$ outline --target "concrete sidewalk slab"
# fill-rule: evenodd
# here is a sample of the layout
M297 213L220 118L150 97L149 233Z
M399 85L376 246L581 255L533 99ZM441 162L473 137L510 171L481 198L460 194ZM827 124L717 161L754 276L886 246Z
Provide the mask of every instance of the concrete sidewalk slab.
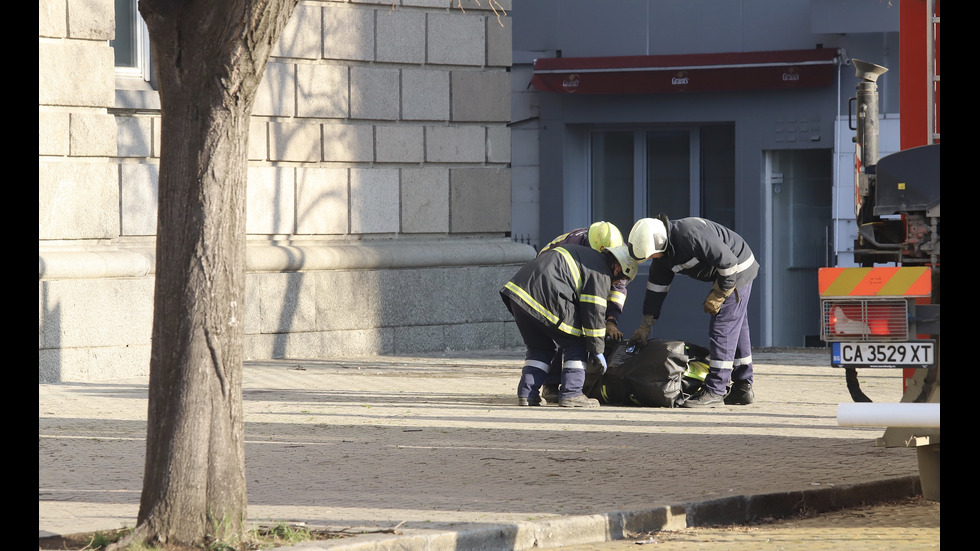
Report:
M836 426L836 404L849 400L841 370L830 368L828 351L774 350L754 353L757 402L747 406L724 406L702 410L612 407L585 409L516 407L516 385L522 362L521 351L469 353L428 357L379 357L248 362L245 369L246 453L250 519L256 522L302 521L312 526L361 532L400 530L404 537L486 538L495 530L514 547L521 538L544 545L548 523L565 523L559 532L570 533L569 522L585 522L592 538L598 525L609 527L612 512L656 514L678 504L720 503L724 511L736 505L722 500L820 490L827 495L887 487L897 481L904 489L917 474L915 450L874 448L882 429ZM135 524L143 467L147 379L39 386L39 534L68 534ZM876 400L897 401L901 395L901 373L894 370L867 370L861 373L863 389ZM391 536L366 534L330 545L379 545Z

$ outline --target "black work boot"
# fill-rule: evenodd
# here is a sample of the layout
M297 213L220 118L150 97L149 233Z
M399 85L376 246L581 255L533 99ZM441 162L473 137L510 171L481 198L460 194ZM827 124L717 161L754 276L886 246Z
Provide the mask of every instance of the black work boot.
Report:
M541 401L540 397L536 396L522 397L518 396L518 406L541 406Z
M589 398L583 394L579 394L569 397L560 399L558 403L560 407L573 407L594 408L601 407L597 399Z
M688 408L713 407L724 404L725 402L725 395L713 394L709 389L705 389L700 393L695 395L684 401L681 407Z
M556 404L559 400L559 385L554 385L544 384L540 390L540 396L543 401L548 404Z
M754 393L751 382L743 380L734 382L728 394L724 399L724 403L730 405L746 405L752 403L754 400Z

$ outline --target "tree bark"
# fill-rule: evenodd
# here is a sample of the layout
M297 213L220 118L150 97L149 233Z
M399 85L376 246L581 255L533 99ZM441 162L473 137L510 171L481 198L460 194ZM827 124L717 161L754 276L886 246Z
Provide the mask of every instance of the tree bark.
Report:
M140 11L149 28L162 112L156 266L145 471L137 526L132 539L155 543L197 544L215 540L231 541L243 536L247 516L242 405L242 387L245 260L245 203L249 120L256 93L269 55L298 0L140 0Z

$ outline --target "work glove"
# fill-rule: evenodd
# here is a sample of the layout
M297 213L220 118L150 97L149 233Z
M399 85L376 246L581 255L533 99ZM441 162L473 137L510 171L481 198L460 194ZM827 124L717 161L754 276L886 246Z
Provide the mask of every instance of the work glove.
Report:
M651 330L656 320L652 315L643 315L640 326L638 327L629 340L629 344L640 345L644 345L647 341Z
M605 358L603 353L598 353L597 355L596 353L596 358L599 362L602 367L602 374L606 373L608 367L607 362Z
M704 304L704 312L714 316L718 314L723 303L724 303L734 290L734 287L726 291L721 289L717 281L715 281L711 291L707 297Z
M621 341L623 337L623 333L619 330L617 325L615 321L611 320L607 320L605 325L606 331L606 338L616 341Z

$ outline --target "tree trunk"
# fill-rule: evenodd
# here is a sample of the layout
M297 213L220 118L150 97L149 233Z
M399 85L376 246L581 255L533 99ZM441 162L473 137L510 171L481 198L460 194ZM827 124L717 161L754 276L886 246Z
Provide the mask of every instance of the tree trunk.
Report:
M148 25L159 86L162 116L155 287L145 471L135 541L194 544L210 540L233 540L243 535L246 518L246 490L242 404L242 355L245 272L245 203L249 120L256 92L269 55L298 0L140 0L140 11Z

